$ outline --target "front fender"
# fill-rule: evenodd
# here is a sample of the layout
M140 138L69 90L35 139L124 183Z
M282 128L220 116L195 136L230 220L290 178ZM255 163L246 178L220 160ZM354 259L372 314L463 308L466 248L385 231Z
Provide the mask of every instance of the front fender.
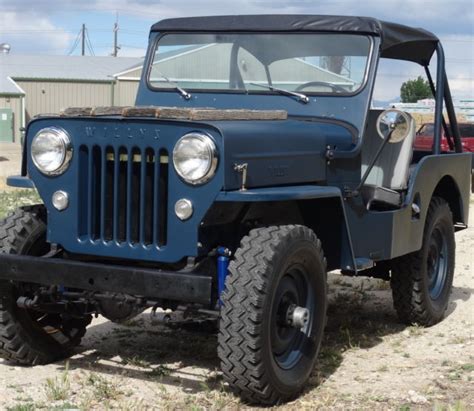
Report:
M340 208L343 219L341 223L342 229L340 247L340 267L346 270L350 270L357 271L358 266L354 252L352 242L351 235L347 219L343 197L340 189L335 187L307 185L301 186L289 186L251 189L245 190L221 192L216 198L216 202L254 203L257 202L274 203L290 201L301 202L308 202L308 200L333 199ZM324 213L326 210L318 208L316 201L314 208L311 212L318 213ZM319 227L312 227L317 231ZM333 225L336 226L336 221Z
M303 186L291 186L264 188L260 188L244 190L221 192L217 197L216 201L227 202L265 202L280 201L303 200L321 198L327 198L338 197L342 199L340 188L335 187L317 186L305 185Z

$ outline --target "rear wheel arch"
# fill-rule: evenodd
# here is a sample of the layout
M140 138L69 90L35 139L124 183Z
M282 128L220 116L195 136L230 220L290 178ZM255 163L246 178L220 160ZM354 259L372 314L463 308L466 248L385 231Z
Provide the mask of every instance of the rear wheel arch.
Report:
M463 224L468 223L464 219L464 208L461 194L458 185L453 177L449 175L444 175L437 184L432 194L431 198L437 197L442 198L447 202L450 208L453 215L453 223L461 223Z

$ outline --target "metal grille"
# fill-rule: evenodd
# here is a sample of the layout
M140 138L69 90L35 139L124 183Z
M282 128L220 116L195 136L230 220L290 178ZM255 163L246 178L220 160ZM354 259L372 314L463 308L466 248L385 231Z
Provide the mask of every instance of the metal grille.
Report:
M113 147L90 146L82 145L79 151L79 202L83 207L79 212L79 222L80 238L122 244L152 246L165 246L167 238L168 167L168 153L165 149Z

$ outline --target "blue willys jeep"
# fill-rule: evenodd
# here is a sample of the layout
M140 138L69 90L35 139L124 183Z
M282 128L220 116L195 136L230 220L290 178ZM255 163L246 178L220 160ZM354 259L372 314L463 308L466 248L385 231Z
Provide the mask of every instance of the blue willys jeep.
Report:
M249 402L272 404L293 398L306 385L317 357L326 319L328 270L340 269L343 274L379 277L391 282L395 308L402 322L429 326L441 320L447 308L455 266L455 231L467 228L471 159L462 149L444 64L443 49L437 37L427 31L368 18L328 16L263 15L186 18L161 21L153 26L135 107L90 107L65 109L59 116L41 116L28 123L21 175L7 179L10 186L36 188L45 205L21 208L0 223L0 355L10 361L28 365L43 364L67 355L79 343L93 314L99 313L114 321L126 321L149 307L173 309L183 306L219 317L218 353L224 377L233 391ZM414 153L415 122L409 114L395 110L373 110L370 103L379 59L407 60L424 67L436 101L433 153ZM439 152L442 127L452 147L451 153ZM430 60L436 55L436 78L431 77ZM444 103L449 122L443 118Z

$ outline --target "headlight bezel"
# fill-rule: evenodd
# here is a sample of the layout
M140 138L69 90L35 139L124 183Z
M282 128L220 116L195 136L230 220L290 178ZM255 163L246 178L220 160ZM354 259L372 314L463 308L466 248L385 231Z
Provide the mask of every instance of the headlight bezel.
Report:
M59 127L52 126L50 127L46 127L38 131L33 138L31 143L30 150L30 157L37 170L44 175L51 177L62 175L68 168L72 159L73 155L73 148L71 139L68 133L64 129ZM62 149L63 152L60 166L52 170L48 170L44 169L42 165L39 164L36 157L33 153L33 147L36 139L42 134L47 132L55 135L56 138L58 138L63 148Z
M214 139L209 135L202 132L194 131L183 135L176 143L173 149L173 165L174 169L178 175L184 182L193 186L203 185L213 178L215 176L219 160L219 153ZM178 152L178 148L185 139L196 139L204 143L210 154L210 160L209 165L205 173L202 177L192 180L183 173L177 165L176 156Z

